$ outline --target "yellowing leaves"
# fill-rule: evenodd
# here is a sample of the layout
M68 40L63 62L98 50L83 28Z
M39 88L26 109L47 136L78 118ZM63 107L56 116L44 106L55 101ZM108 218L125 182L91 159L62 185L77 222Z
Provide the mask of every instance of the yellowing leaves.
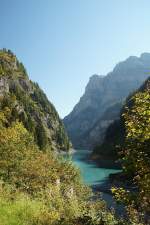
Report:
M128 196L127 193L123 193L122 190L118 190L112 189L116 197L121 199L128 200L128 205L132 204L137 209L145 214L150 212L150 90L145 88L145 91L137 93L132 99L133 103L131 107L127 109L124 115L126 131L126 144L124 154L125 152L124 163L124 171L127 172L128 176L133 176L133 181L138 188L138 192L132 193Z

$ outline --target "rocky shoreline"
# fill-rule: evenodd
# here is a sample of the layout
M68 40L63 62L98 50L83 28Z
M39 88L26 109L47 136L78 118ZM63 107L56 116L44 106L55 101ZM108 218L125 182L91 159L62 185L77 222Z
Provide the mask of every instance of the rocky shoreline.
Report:
M132 192L136 192L137 191L137 187L122 173L124 172L120 172L115 174L110 174L108 179L103 182L102 184L92 185L91 187L94 192L101 192L106 193L112 195L111 188L113 187L120 188L124 188L124 189Z

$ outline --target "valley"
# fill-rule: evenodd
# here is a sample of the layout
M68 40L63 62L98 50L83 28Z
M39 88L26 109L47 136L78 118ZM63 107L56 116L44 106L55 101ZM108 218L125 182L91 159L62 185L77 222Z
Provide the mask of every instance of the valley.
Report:
M69 140L70 135L54 106L49 100L38 84L30 80L28 75L24 66L10 50L2 49L0 52L0 203L0 223L8 225L32 225L36 224L41 225L127 225L133 225L134 220L143 222L135 225L145 225L145 222L149 220L149 185L150 179L149 166L149 152L150 128L149 124L150 108L150 78L146 79L144 83L125 99L123 104L118 102L106 109L103 104L103 116L97 122L104 125L102 130L96 128L99 139L101 139L100 131L103 133L103 138L95 148L90 151L84 147L73 151L72 146L81 142ZM91 112L86 108L81 116L78 115L80 120L80 126L82 127L87 112L88 115L88 121L90 125ZM149 55L142 54L139 60L144 60L144 67L146 62L149 63ZM127 218L121 218L122 209L119 203L123 204ZM93 110L93 122L97 127L95 117L97 116ZM83 137L83 141L89 140L88 133ZM139 76L139 83L145 78ZM134 217L132 211L138 212ZM130 58L126 61L135 61ZM100 78L94 75L95 80ZM134 69L132 63L130 68ZM81 134L81 130L76 134ZM97 101L99 96L94 99ZM141 217L144 213L145 217ZM7 223L3 223L4 219ZM146 60L148 55L148 62Z

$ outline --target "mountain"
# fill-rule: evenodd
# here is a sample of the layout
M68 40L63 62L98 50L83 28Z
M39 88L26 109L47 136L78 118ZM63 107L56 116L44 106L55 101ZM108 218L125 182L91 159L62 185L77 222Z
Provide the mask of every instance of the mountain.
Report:
M122 106L124 100L128 95L139 87L146 78L148 78L150 69L150 53L144 53L139 57L131 56L124 61L117 64L113 70L105 76L94 75L90 78L89 82L86 87L85 92L78 103L74 108L70 114L64 118L64 123L69 136L75 148L79 149L82 148L87 149L91 149L98 144L100 144L104 138L107 127L115 120L119 118L120 110Z
M48 100L46 96L37 83L32 82L29 78L23 64L19 62L15 55L9 50L2 49L4 50L0 50L0 110L2 111L6 108L9 114L9 122L15 121L16 119L22 122L26 129L32 133L34 137L35 141L42 150L47 146L52 150L68 150L70 147L70 143L67 135L65 131L63 123L60 118L55 108L52 103Z
M128 96L121 110L119 118L116 120L114 120L112 124L108 126L107 131L106 129L105 136L103 142L99 145L95 146L94 151L93 149L92 157L96 159L114 159L114 160L118 159L119 155L118 152L122 149L124 148L125 144L126 130L125 125L125 121L123 115L126 113L127 109L126 111L127 107L130 111L133 108L134 104L133 98L134 98L137 93L141 93L145 92L150 93L150 78L148 78L141 86L140 88L135 91L135 92Z
M110 219L116 224L118 224L114 214L109 210L104 202L97 199L89 187L84 184L80 176L79 170L72 164L70 160L62 160L58 155L56 151L48 151L49 149L54 150L60 149L64 150L68 150L70 144L62 123L53 105L48 100L46 96L37 84L30 81L23 65L19 62L14 54L6 50L1 50L0 53L0 224L7 225L29 224L50 225L54 224L65 225L101 224L110 224ZM96 199L93 201L88 201L92 198Z

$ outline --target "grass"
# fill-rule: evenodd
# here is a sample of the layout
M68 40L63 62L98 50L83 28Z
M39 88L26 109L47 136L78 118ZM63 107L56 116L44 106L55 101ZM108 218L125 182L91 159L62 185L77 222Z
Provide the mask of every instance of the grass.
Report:
M0 200L0 225L35 225L39 223L37 222L36 224L36 219L40 213L41 209L41 203L35 200L32 200L26 197L22 196L21 195L18 199L11 201L13 200L9 200L4 197L1 197Z

